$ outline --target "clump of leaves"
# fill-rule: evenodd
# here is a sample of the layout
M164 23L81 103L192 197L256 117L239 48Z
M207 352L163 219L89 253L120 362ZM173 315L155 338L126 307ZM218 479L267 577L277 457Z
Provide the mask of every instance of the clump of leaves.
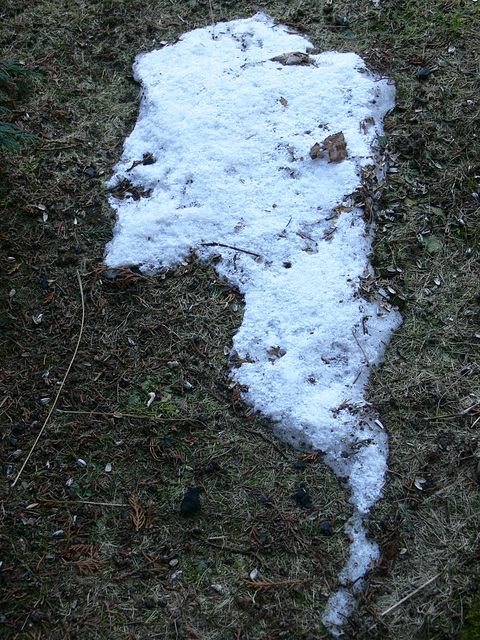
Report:
M19 127L11 121L13 115L12 110L15 106L15 99L20 96L24 95L27 91L28 85L28 78L33 73L24 67L18 60L8 60L10 61L0 62L0 118L0 146L10 151L16 151L25 143L35 143L37 137L26 133Z

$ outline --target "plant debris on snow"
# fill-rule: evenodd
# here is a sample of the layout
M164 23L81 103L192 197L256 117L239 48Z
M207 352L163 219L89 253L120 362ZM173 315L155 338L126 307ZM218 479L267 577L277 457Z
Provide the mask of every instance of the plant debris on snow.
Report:
M472 1L400 3L347 2L112 2L5 0L0 9L1 62L15 60L32 73L28 95L14 96L7 123L38 139L39 145L4 151L0 164L2 300L0 394L1 430L0 627L4 638L327 638L320 615L349 552L343 526L352 513L348 495L314 450L300 453L275 439L270 425L244 405L229 377L231 338L242 322L241 296L192 255L175 270L146 277L135 266L111 271L103 267L104 247L112 237L113 221L105 185L136 120L139 90L130 71L135 55L176 41L183 32L215 22L250 17L259 10L307 36L320 51L356 51L371 69L397 83L397 106L386 120L384 137L377 142L389 160L385 179L366 169L361 190L355 196L377 233L372 261L375 271L362 281L362 294L401 309L404 321L371 378L369 397L390 439L389 471L383 499L373 508L369 534L381 545L381 558L342 633L350 638L471 638L478 627L478 547L480 391L478 387L480 318L478 291L479 184L478 5ZM184 518L179 509L188 490L202 486L201 508ZM85 320L79 348L72 362L81 327L82 306L77 271L83 288ZM292 495L306 492L314 509L301 507ZM71 361L71 367L50 418L45 422ZM126 194L133 185L116 186Z

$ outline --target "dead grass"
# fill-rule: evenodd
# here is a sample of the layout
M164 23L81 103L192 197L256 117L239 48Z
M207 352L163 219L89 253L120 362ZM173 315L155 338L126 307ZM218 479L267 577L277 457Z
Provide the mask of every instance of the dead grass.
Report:
M19 58L36 73L29 96L16 103L11 120L40 139L40 146L1 159L0 203L2 248L0 294L7 303L0 321L1 340L0 401L1 420L0 622L4 638L327 638L319 616L349 552L343 526L350 514L348 497L332 474L309 452L299 467L300 453L274 439L269 425L241 403L240 389L230 384L225 351L242 320L242 299L211 267L191 259L174 271L144 279L133 269L122 270L115 279L101 265L105 243L111 238L113 221L104 184L137 117L138 89L130 72L135 55L212 21L246 17L261 9L307 34L318 49L356 50L373 69L396 80L399 105L388 117L379 149L391 169L380 184L366 174L363 190L357 196L378 228L373 261L376 275L363 282L363 295L378 296L381 288L402 311L405 322L388 348L384 364L372 378L369 395L390 435L390 469L384 497L371 514L370 531L382 548L382 558L344 635L354 638L457 638L477 591L479 491L475 471L479 455L479 310L478 283L479 189L478 6L469 0L400 3L384 0L380 11L370 2L192 2L5 0L0 11L1 59ZM80 330L81 308L76 271L81 274L86 310L85 332L58 404L15 489L10 486L36 438L70 362ZM187 488L204 486L201 512L182 518L178 507ZM303 481L316 508L303 511L291 498ZM333 535L323 535L322 522L329 521ZM424 80L417 79L421 69L435 69Z

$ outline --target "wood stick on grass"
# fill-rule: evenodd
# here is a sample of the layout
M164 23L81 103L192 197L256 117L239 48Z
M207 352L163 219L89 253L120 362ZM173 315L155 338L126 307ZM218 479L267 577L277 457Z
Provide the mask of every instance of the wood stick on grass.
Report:
M44 431L47 424L54 410L66 380L77 354L83 333L85 317L85 307L82 284L81 278L79 272L76 270L76 275L78 280L81 298L82 310L82 315L80 331L76 347L66 372L61 383L53 404L49 412L37 437L19 471L12 485L13 488L17 483L39 440Z
M383 617L394 610L413 597L436 580L441 574L440 572L428 580L412 592L384 611L380 615L380 617Z
M424 421L433 421L441 419L448 419L458 417L463 417L467 415L472 411L480 407L480 403L475 403L463 411L459 413L446 414L429 417L424 418Z
M182 418L168 418L158 415L153 412L149 413L132 413L110 412L91 411L83 410L62 410L58 410L59 413L66 414L71 414L92 415L100 416L106 419L111 418L133 418L145 420L153 420L168 423L178 423L178 422L203 424L206 421L195 418L188 417Z

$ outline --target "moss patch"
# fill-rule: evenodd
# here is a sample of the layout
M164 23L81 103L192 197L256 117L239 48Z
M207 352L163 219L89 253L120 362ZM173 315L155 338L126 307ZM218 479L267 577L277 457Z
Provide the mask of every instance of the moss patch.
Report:
M476 640L480 635L480 601L477 594L477 599L467 614L465 618L465 625L462 631L459 636L460 640Z

